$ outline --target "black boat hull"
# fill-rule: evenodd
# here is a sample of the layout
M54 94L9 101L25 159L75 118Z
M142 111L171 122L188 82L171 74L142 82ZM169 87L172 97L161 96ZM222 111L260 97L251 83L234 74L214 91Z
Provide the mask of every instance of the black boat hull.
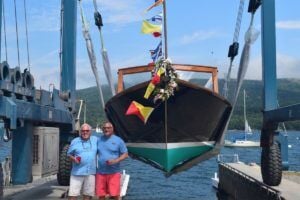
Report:
M170 97L166 102L163 102L158 106L154 104L152 100L148 100L143 98L146 89L149 82L145 82L125 90L115 96L108 101L105 109L108 119L114 124L116 133L128 143L129 151L132 155L141 160L146 161L167 172L171 173L183 165L193 160L202 160L198 158L205 153L208 158L209 151L214 152L210 155L216 154L215 147L220 143L226 127L232 108L229 102L219 95L210 90L190 83L182 80L178 80L178 90L175 91L175 95ZM188 155L184 157L177 163L167 167L152 156L143 156L143 152L138 152L144 150L140 147L151 148L151 144L158 146L162 144L166 144L162 155L168 157L164 160L168 162L173 158L168 158L169 154L167 153L168 149L173 149L177 146L184 147L179 143L190 144L209 144L205 151L202 150L192 153L190 157ZM155 107L146 124L135 115L124 115L133 100L145 106ZM130 145L137 147L139 149L132 149ZM169 148L168 144L172 144Z

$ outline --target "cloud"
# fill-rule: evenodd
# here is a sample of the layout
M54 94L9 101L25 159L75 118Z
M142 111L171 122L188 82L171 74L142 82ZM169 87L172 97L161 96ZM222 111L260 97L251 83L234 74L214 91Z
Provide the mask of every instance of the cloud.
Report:
M56 88L59 88L60 80L60 72L58 54L58 49L55 49L41 56L37 59L32 61L31 72L35 79L35 86L38 88L42 87L44 89L48 89L50 83L54 84ZM77 58L76 62L77 66L76 71L76 88L79 89L95 86L96 84L95 78L91 68L88 58ZM117 72L118 68L122 68L126 67L137 66L137 63L145 64L145 60L148 58L145 58L145 54L141 53L140 55L136 55L130 58L120 58L111 62L112 74L113 80L116 84L117 80ZM100 80L101 85L107 84L107 82L102 64L102 59L98 59L97 62L98 72ZM135 80L140 79L137 76ZM138 80L140 82L145 80Z
M250 60L248 68L246 74L245 79L257 80L261 80L262 78L262 60L260 56L258 56L254 57L254 58ZM236 71L237 72L238 70L238 65Z
M56 88L60 88L60 71L59 66L53 66L51 67L46 67L40 68L42 67L32 69L31 72L33 75L35 79L35 87L38 88L42 87L41 88L46 90L49 88L49 84L54 84ZM76 88L79 89L90 87L96 85L95 79L91 70L89 66L84 66L80 68L77 67L76 74ZM100 78L101 83L103 83L104 79L102 78L103 79Z
M277 54L277 78L299 78L300 74L300 60L299 58L288 55L281 54ZM262 78L262 60L260 56L258 56L251 60L246 74L246 79L259 80L263 79Z
M188 35L184 35L180 40L180 43L183 44L188 44L199 41L204 40L210 39L216 37L220 35L218 32L214 31L204 31L200 30Z
M60 1L56 0L53 0L50 2L45 3L44 1L40 2L32 2L32 6L29 1L27 5L28 14L27 12L28 20L28 30L31 31L37 31L46 32L50 31L51 32L60 30L60 10L61 4L60 6Z
M280 21L276 23L276 27L280 29L300 29L300 20L291 20L289 21Z
M146 7L141 5L144 2L133 0L126 0L128 1L120 0L99 0L97 1L98 7L98 9L101 13L104 19L104 23L107 23L117 25L124 25L129 23L141 21L142 17L143 19L142 12L143 10L140 8ZM89 6L93 6L91 2Z
M123 26L129 23L140 21L144 17L141 15L143 6L140 6L142 2L133 0L123 1L125 0L102 0L100 1L98 0L97 5L98 5L98 9L102 15L104 23L111 24L119 26ZM30 24L29 25L29 31L48 31L52 32L55 31L59 31L60 27L60 1L56 0L48 4L34 2L39 5L29 5L28 3L27 7L30 8L28 14ZM82 4L84 12L87 18L90 23L94 23L93 14L94 12L93 1L89 0L90 1L83 1ZM80 28L80 14L78 11L77 16L78 17L77 21Z
M288 55L279 54L278 56L277 54L277 74L278 78L299 78L300 74L300 60L299 58Z

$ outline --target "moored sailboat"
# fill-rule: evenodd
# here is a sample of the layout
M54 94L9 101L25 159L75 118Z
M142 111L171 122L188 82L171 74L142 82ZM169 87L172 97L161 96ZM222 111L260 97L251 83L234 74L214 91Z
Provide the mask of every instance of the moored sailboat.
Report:
M247 135L252 135L253 133L251 128L248 122L246 114L246 94L245 89L243 95L244 119L244 131L242 134L242 138L235 138L233 141L225 140L225 146L230 147L259 147L260 145L260 143L256 141L252 141L247 139Z

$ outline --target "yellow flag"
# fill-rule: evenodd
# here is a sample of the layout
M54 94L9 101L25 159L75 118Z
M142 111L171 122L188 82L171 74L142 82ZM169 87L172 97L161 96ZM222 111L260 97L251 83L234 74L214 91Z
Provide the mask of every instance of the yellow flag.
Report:
M157 72L157 73L160 77L162 73L163 74L165 71L163 67L160 67L158 71Z
M148 85L148 86L144 95L144 98L147 99L148 99L151 94L155 88L155 86L151 81Z
M151 34L155 32L161 32L162 29L162 25L157 25L149 23L147 20L144 20L142 24L141 32L145 34Z

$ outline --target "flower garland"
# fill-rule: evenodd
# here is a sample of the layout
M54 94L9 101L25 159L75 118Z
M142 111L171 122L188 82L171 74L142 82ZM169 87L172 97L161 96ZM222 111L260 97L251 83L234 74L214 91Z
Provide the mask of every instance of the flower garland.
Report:
M154 80L155 76L159 70L159 69L163 69L164 73L161 74L160 80L158 84L157 83L153 93L154 97L154 103L155 103L159 100L164 101L168 99L169 97L174 95L174 91L175 91L178 85L177 82L178 77L179 77L177 72L176 71L172 66L171 61L170 59L160 59L156 64L153 78Z

